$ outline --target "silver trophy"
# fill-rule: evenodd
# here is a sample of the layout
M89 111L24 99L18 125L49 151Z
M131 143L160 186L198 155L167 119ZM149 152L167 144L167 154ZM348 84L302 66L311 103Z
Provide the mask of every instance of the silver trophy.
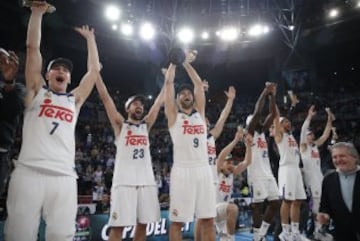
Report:
M0 54L5 55L7 58L11 56L10 55L5 49L1 48L0 49Z
M36 3L40 2L44 2L46 1L41 1L37 0L39 1L29 0L23 0L23 5L24 7L28 7L30 8ZM46 12L48 13L52 13L56 11L56 8L51 4L47 3L47 5L48 7Z

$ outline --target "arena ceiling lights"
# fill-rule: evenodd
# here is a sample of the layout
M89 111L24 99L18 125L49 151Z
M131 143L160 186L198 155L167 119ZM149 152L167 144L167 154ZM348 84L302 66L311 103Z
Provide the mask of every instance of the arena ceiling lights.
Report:
M183 27L178 31L177 36L180 42L187 44L192 42L194 38L194 32L191 28L187 27Z
M233 27L225 27L220 31L219 32L219 37L224 41L225 41L229 42L234 41L238 38L239 34L239 32L237 28Z
M121 33L125 35L125 36L129 36L133 35L134 29L133 31L133 27L131 23L123 23L121 26Z
M139 33L141 38L148 41L153 39L155 35L155 29L151 23L147 22L145 22L140 28L140 29Z
M134 33L137 33L137 36L146 41L152 40L157 34L155 25L148 21L137 21L135 18L135 21L129 19L121 15L121 9L115 4L105 6L104 14L106 19L111 22L110 27L113 31L120 32L124 37L128 38L134 36ZM205 30L205 29L197 31L190 26L185 27L178 27L176 31L176 36L179 42L186 44L192 43L194 40L198 39L201 41L207 42L212 41L211 36L217 36L217 39L227 42L232 42L237 40L244 32L239 28L232 26L223 26L220 30L211 32L211 29ZM262 26L260 32L256 29L249 29L248 32L251 32L250 36L259 36L263 34L268 32L268 27L265 31Z
M114 5L108 5L107 7L106 5L105 11L105 15L106 19L108 19L110 21L115 21L119 20L120 16L120 8Z
M256 24L251 24L251 19L243 21L226 14L232 14L228 10L236 3L226 3L226 8L222 9L218 23L209 21L201 22L192 22L188 19L184 20L195 24L186 24L187 28L178 23L176 18L172 19L171 16L164 16L160 22L154 10L153 11L155 0L149 2L150 5L141 11L136 12L134 5L125 5L120 9L117 3L105 6L104 14L106 18L110 23L109 28L116 32L119 32L125 39L136 38L151 42L157 36L164 37L171 42L175 37L179 43L188 44L194 42L207 44L219 41L231 42L254 41L272 32L276 25L290 33L300 32L299 24L294 22L295 17L288 21L284 22L284 18L277 19L273 22L268 18L259 15L257 18L261 20ZM345 4L328 4L333 8L327 8L325 13L328 20L335 20L353 9L360 10L360 0L347 0ZM292 6L275 9L275 11L286 12L284 15L288 15L290 10L295 8ZM182 5L175 5L182 6L186 9L191 9L188 5L193 3L185 1L181 1ZM250 11L242 16L248 16L252 18ZM174 8L174 12L183 10L179 7L179 9ZM157 10L163 10L160 5ZM168 0L171 6L172 1ZM182 19L179 14L178 18Z
M333 19L334 18L335 18L339 16L340 12L338 8L334 8L330 9L330 10L328 14L328 17Z
M254 37L258 37L265 34L269 33L269 27L266 25L260 24L256 24L252 26L251 25L247 32L249 36ZM293 28L291 28L291 30L289 26L289 28L292 32Z

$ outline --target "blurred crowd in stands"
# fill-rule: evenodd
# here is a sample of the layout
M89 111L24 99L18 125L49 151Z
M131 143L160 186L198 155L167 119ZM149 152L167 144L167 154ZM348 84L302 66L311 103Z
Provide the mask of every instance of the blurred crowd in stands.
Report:
M114 143L114 138L112 130L104 109L95 92L89 100L84 104L78 120L76 135L76 156L75 163L78 176L78 195L92 196L92 202L97 204L97 213L104 213L109 212L109 196L111 188L116 149ZM310 105L315 103L318 114L311 127L317 137L321 134L326 122L325 107L330 107L337 118L334 124L338 137L329 139L327 144L320 150L322 163L322 168L324 173L329 169L333 168L331 158L327 148L335 138L339 141L352 141L360 151L360 127L359 123L360 117L360 95L340 93L332 93L316 94L309 92L298 94L299 102L293 117L293 126L294 136L298 139L302 123L305 119ZM167 128L164 114L162 110L157 121L150 134L151 151L153 163L153 168L159 191L159 197L162 207L167 207L169 200L169 192L170 172L172 164L172 151L171 140ZM217 141L217 153L231 141L238 125L245 125L245 118L252 113L258 94L253 95L237 97L236 101L221 136ZM208 99L207 110L207 115L211 123L216 121L225 103L225 95L223 100L214 100ZM248 197L249 191L246 180L246 171L234 181L234 197ZM286 96L277 100L282 116L288 111L290 99ZM240 162L245 155L245 147L239 143L232 153ZM115 92L113 98L119 110L122 110L126 96L121 96ZM19 128L13 154L15 160L21 144L20 130ZM276 163L274 163L274 170L276 170Z

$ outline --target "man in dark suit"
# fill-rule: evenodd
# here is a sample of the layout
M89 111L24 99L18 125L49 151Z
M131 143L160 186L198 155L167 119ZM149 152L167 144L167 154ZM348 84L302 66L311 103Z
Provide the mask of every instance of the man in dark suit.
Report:
M333 145L331 148L332 159L336 170L324 177L322 185L322 193L319 211L317 218L321 224L327 224L331 218L334 222L335 230L334 237L336 241L360 241L360 188L360 178L359 155L356 149L351 143L340 142Z

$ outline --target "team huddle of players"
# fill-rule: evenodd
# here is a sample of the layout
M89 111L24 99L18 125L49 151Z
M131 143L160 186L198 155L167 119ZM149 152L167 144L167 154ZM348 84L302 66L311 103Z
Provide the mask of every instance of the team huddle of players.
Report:
M312 118L315 114L314 106L310 107L308 115L303 125L299 146L291 133L291 124L289 119L280 116L276 103L276 84L267 82L255 106L254 113L246 118L246 130L239 126L233 140L216 156L215 140L220 136L236 96L235 89L231 86L226 92L227 102L216 124L211 128L205 116L205 88L207 87L191 64L196 59L196 52L190 50L181 64L170 63L165 73L164 85L149 111L144 115L144 98L140 95L131 96L125 104L127 117L122 116L115 105L100 74L101 68L93 29L86 26L75 30L86 39L88 52L87 70L78 87L70 92L65 91L71 80L72 62L61 57L50 62L43 78L40 48L42 18L48 7L46 2L38 2L32 5L27 37L27 55L25 72L27 96L25 100L25 109L22 143L19 159L11 178L7 203L8 207L8 217L5 228L5 240L36 240L40 217L46 221L46 240L56 241L73 240L77 205L76 174L74 170L75 144L74 131L80 109L95 85L114 131L117 150L111 194L111 207L109 221L110 230L109 241L121 240L124 226L136 225L134 240L145 240L146 224L160 219L160 210L149 147L149 132L163 104L173 147L173 164L170 183L170 206L169 213L171 224L169 236L171 241L182 241L181 230L183 223L196 219L195 240L215 241L214 223L221 240L234 240L235 226L238 215L238 207L230 202L234 176L247 169L248 183L251 189L254 220L254 241L265 240L269 226L278 208L278 202L282 200L280 213L283 232L278 236L282 240L302 240L299 230L300 204L306 197L302 175L299 165L301 155L306 187L312 192L314 214L318 211L322 177L318 147L329 137L334 116L327 108L328 119L323 135L316 141L313 133L308 129ZM278 183L274 177L271 170L265 133L269 131L276 143L280 155ZM181 85L176 91L174 85L176 69L182 66L192 80L192 85ZM240 142L245 142L246 154L243 161L234 166L231 150ZM269 102L269 113L265 118L261 116L265 102ZM266 199L268 204L263 214L262 205Z

